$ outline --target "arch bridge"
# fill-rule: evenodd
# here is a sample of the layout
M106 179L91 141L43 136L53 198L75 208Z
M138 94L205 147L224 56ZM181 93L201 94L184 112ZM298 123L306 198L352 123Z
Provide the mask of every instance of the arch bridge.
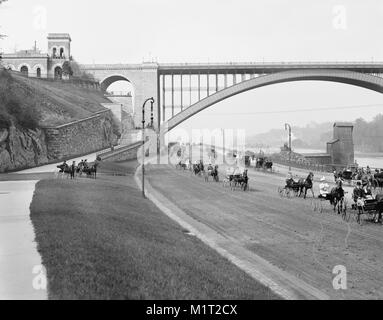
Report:
M383 93L383 62L319 62L289 63L285 62L275 63L181 63L163 64L153 63L131 64L81 65L83 70L94 75L101 83L101 87L105 90L115 81L126 80L131 83L134 91L134 110L138 110L134 116L136 125L141 123L141 108L144 101L149 97L153 96L156 100L153 116L155 120L154 128L167 127L166 131L171 130L184 121L201 111L223 100L240 93L257 88L273 84L296 81L313 80L336 82L357 86ZM148 111L146 121L150 121L150 111Z

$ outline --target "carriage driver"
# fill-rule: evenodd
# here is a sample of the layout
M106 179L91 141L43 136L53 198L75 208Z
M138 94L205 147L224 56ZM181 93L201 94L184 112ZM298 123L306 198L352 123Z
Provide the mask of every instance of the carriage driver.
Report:
M295 181L294 180L291 172L288 172L288 174L286 180L286 184L287 186L291 186L293 185Z
M319 194L320 192L319 198L323 198L326 199L329 193L329 189L330 187L328 183L326 182L326 178L323 176L320 181L321 181L320 185L319 186Z
M65 160L62 165L63 171L64 173L66 169L69 169L69 166Z
M353 199L355 203L356 203L359 198L366 198L364 190L360 181L358 181L356 186L353 191Z

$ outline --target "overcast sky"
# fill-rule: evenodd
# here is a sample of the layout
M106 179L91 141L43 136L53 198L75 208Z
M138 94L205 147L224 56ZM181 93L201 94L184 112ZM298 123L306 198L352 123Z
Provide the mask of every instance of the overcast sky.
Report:
M327 0L314 1L304 0L195 0L191 1L175 0L111 0L107 1L81 0L54 1L50 0L10 0L0 6L0 32L9 35L0 44L4 52L33 47L35 39L42 50L46 50L46 35L50 32L66 32L72 35L72 54L80 63L139 63L145 60L155 59L160 62L296 61L373 61L383 61L383 1L377 0L356 1L352 0L337 1ZM185 123L185 127L212 127L245 128L248 133L262 132L275 127L282 127L286 120L294 125L304 125L312 121L353 120L359 116L369 120L378 113L383 111L383 95L349 85L321 82L300 82L276 85L254 90L228 99L199 114ZM357 106L368 105L370 107L338 110L271 114L251 114L263 110L285 110L330 107Z

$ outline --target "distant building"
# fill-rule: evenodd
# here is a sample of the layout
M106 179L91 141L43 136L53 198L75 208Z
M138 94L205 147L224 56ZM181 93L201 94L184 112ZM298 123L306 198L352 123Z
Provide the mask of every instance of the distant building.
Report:
M326 153L322 153L304 154L304 157L309 161L324 165L346 166L354 164L354 154L353 131L353 123L339 122L334 124L333 129L333 139L329 142L327 142L327 149Z
M339 122L334 124L333 136L333 140L327 143L327 153L331 155L331 159L333 164L338 164L345 165L354 164L354 154L353 131L353 123Z
M62 68L65 61L69 61L71 57L71 38L69 34L65 33L50 33L47 38L48 40L48 53L43 53L35 47L35 48L28 50L21 50L14 53L4 53L2 56L2 64L4 68L20 72L31 77L44 78L51 78L62 79Z

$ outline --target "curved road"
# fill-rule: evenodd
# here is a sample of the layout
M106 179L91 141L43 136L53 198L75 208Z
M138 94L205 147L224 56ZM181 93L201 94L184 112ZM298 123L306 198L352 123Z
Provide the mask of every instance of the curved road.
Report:
M194 176L188 171L180 171L169 165L148 166L147 177L153 188L185 212L190 218L209 227L230 241L238 243L245 249L266 260L283 272L325 293L332 299L383 299L383 277L381 276L383 236L383 226L367 222L360 227L355 221L345 222L331 210L329 203L323 203L323 212L313 209L318 200L298 198L281 198L277 191L278 187L284 185L284 177L280 175L250 171L251 192L234 191L223 187L221 183L210 182L206 183L203 178ZM345 266L347 270L347 290L335 290L333 286L333 268L339 265ZM314 189L318 194L318 182Z

